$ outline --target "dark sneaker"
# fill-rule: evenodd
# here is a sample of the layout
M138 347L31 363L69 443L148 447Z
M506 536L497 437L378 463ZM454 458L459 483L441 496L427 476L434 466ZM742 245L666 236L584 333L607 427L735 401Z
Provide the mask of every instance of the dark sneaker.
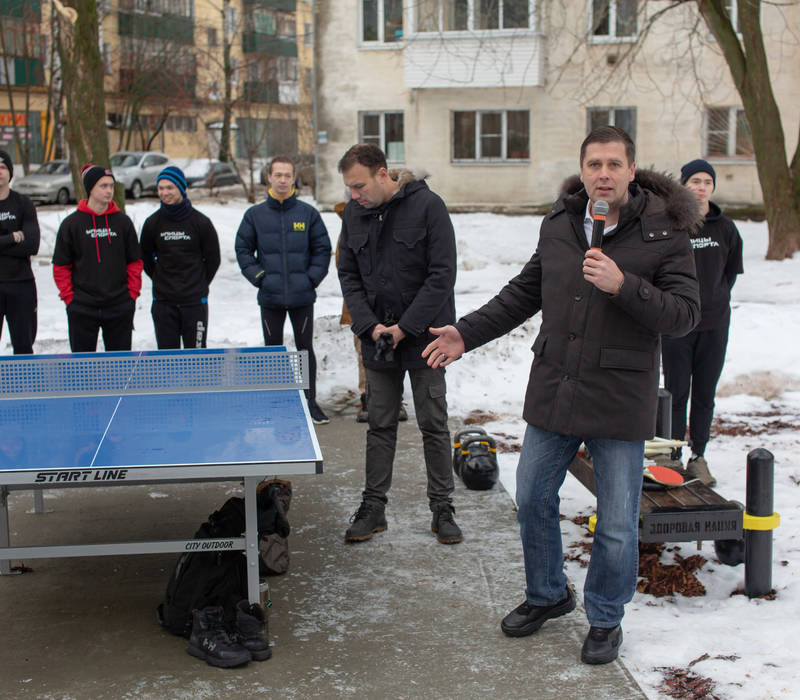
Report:
M455 509L450 503L444 502L441 502L430 505L433 515L431 527L432 532L436 533L438 542L445 544L453 544L463 541L462 533L459 527L454 520L454 515Z
M363 501L358 509L350 519L351 525L345 533L345 541L350 542L358 542L370 539L374 533L381 532L387 530L388 526L385 516L384 508L376 504Z
M329 423L329 419L319 406L314 400L309 400L308 405L310 414L312 419L315 424L325 424Z
M710 472L708 465L703 456L696 456L689 459L686 468L687 473L692 477L697 479L707 486L712 487L716 485L716 480Z
M501 622L501 628L504 634L513 637L520 637L527 636L537 631L547 620L564 615L575 609L576 605L575 597L571 587L567 586L561 599L549 606L537 606L524 602L508 614Z
M612 628L604 628L591 626L583 645L581 655L582 662L588 664L606 664L616 659L623 639L622 627L618 625Z
M249 652L252 660L259 661L268 660L271 656L271 649L269 643L267 621L264 609L259 605L250 603L246 599L239 602L236 609L236 630L238 642Z
M408 414L404 404L402 402L401 404L398 416L398 421L403 422L408 421Z
M227 668L243 665L251 660L251 655L249 651L229 636L224 627L223 608L216 606L193 611L193 624L187 651L190 655L205 661L210 665Z
M361 394L360 401L360 407L356 418L357 422L362 423L368 422L368 416L366 398L366 394Z

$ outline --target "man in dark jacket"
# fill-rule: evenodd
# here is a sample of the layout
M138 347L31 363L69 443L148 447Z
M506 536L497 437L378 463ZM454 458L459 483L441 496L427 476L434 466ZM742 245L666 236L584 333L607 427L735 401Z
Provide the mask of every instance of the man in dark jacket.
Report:
M182 339L184 348L205 348L207 335L209 286L220 264L220 251L217 233L210 219L195 209L186 194L186 181L183 172L177 166L167 166L156 178L161 207L144 222L140 241L145 272L153 279L153 301L151 309L159 349L180 348Z
M679 338L665 337L662 342L662 351L665 386L672 394L672 438L685 440L688 399L691 392L691 409L689 425L689 441L692 453L686 465L687 472L712 487L717 482L711 474L704 456L712 422L716 387L724 365L730 322L730 295L737 276L743 272L742 241L734 222L722 215L720 208L710 200L716 184L716 172L706 160L698 159L685 164L681 170L681 181L697 198L703 223L699 232L691 237L701 298L701 316L699 324L688 334ZM672 456L679 461L681 454L679 449Z
M338 164L352 198L344 209L339 250L338 272L344 298L352 318L352 330L360 339L367 384L366 484L360 505L344 538L349 542L363 541L388 528L385 512L395 450L398 419L405 373L410 375L418 426L422 434L428 481L427 495L433 516L431 528L441 543L459 543L463 535L455 522L451 496L454 487L447 420L445 370L428 368L420 353L431 339L427 328L451 323L455 318L453 289L456 275L456 250L453 226L443 200L430 191L425 182L406 170L393 178L387 170L385 155L377 146L361 143L349 149Z
M29 198L11 190L10 183L13 176L13 163L7 151L0 150L0 334L2 330L4 317L7 322L14 354L32 354L37 330L37 294L34 276L30 262L30 257L37 254L40 242L40 232L35 207Z
M331 245L326 228L318 211L310 205L297 199L294 187L295 171L292 159L279 155L270 162L267 178L270 185L266 201L247 210L236 235L235 248L238 262L243 275L259 289L257 298L261 309L262 327L265 345L283 345L283 325L287 311L293 328L295 344L298 350L307 350L309 362L308 408L314 423L321 424L330 421L316 402L316 360L313 348L313 308L316 297L316 289L328 272L331 256Z
M101 328L105 351L131 350L135 301L141 290L142 258L133 222L113 203L115 181L111 169L89 164L83 167L81 177L88 198L79 202L77 210L63 220L57 233L53 258L53 274L61 298L66 305L70 345L72 352L92 352L96 350L98 333Z
M633 596L637 576L639 508L643 475L643 442L655 433L661 333L679 336L690 331L700 318L698 288L687 230L697 225L697 207L681 186L664 176L635 169L635 146L624 130L602 126L589 133L580 150L580 181L573 178L542 223L537 250L522 270L495 298L454 325L431 330L438 337L424 352L431 367L446 366L466 352L510 331L537 312L542 311L541 329L533 345L534 358L523 413L527 426L517 473L517 502L526 573L526 600L502 620L501 629L510 637L526 636L536 631L546 620L571 612L576 600L563 571L558 491L582 441L587 445L593 459L598 517L583 598L590 628L580 656L585 663L607 663L616 658L622 639L621 622L625 605ZM601 248L590 248L594 204L602 199L609 205Z

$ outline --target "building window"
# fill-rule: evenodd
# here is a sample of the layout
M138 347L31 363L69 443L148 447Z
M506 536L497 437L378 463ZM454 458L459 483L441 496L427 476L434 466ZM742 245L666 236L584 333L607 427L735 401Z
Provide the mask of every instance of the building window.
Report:
M591 0L590 29L590 38L601 40L612 39L631 39L635 37L637 32L637 0Z
M530 0L419 0L414 6L416 32L440 32L509 29L527 29L533 26L533 14Z
M403 36L402 0L361 0L362 41L372 43L389 43L401 41Z
M616 126L624 130L631 138L635 143L636 139L636 107L592 107L587 110L587 133L595 128L608 125L612 126Z
M215 47L218 45L217 28L207 28L207 43L209 47Z
M456 111L452 113L452 157L454 161L516 161L529 159L529 112L521 110L508 111Z
M303 42L305 46L313 46L313 32L311 23L304 23L304 38Z
M754 155L754 150L751 132L743 109L732 107L724 107L720 108L708 108L705 117L705 157L735 157L752 159Z
M404 150L404 117L403 112L360 112L359 117L359 141L363 143L371 143L376 145L384 151L388 162L401 163L405 161Z

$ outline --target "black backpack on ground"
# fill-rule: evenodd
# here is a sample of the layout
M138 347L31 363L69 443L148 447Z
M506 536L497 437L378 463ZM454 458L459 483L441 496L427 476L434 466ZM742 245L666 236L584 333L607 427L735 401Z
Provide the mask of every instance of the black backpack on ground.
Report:
M248 598L246 567L246 557L242 551L212 551L208 552L185 552L180 555L167 586L164 602L158 606L157 615L159 623L173 634L189 638L192 626L192 610L218 605L223 608L226 625L231 629L235 628L236 606L241 600ZM231 497L200 526L195 535L196 539L240 537L246 528L244 500L238 497ZM278 531L285 537L289 532L289 525L271 490L264 489L257 495L258 529L260 536Z

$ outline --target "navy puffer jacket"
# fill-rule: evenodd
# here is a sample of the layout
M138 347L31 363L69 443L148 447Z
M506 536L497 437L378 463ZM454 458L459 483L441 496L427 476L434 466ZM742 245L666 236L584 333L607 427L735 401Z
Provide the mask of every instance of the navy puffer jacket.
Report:
M238 262L244 276L258 289L258 304L273 308L294 308L313 304L316 298L316 288L327 274L331 258L331 245L326 228L318 211L310 205L297 199L295 193L281 202L269 195L266 201L250 208L246 211L236 236L235 247Z

